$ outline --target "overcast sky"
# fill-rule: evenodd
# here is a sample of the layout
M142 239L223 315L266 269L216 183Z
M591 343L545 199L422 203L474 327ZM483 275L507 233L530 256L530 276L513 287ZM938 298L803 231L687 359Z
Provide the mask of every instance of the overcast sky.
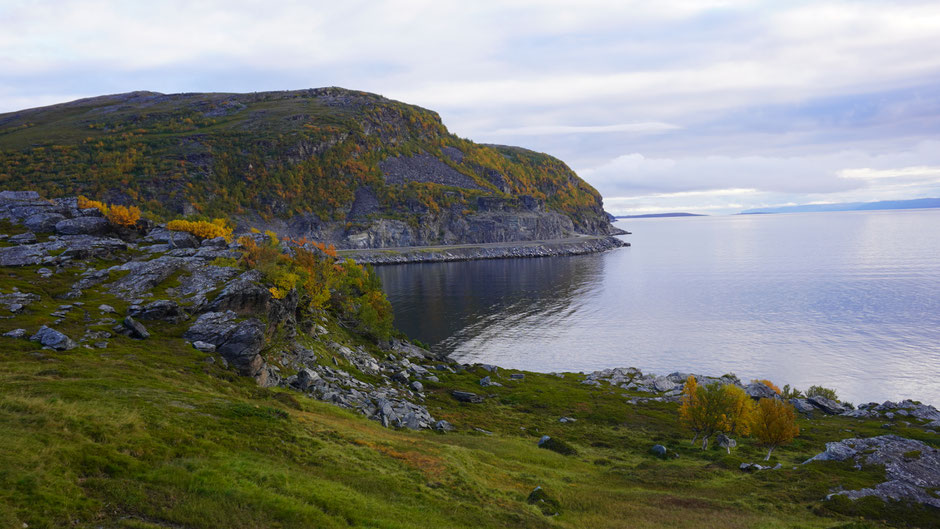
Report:
M219 0L78 1L0 0L0 113L103 94L140 90L166 92L281 90L335 85L374 92L438 111L451 132L476 141L519 145L560 157L603 193L607 209L616 214L674 211L733 213L745 208L800 203L940 197L940 2L716 1L703 0L615 1L586 0L416 1L257 1Z

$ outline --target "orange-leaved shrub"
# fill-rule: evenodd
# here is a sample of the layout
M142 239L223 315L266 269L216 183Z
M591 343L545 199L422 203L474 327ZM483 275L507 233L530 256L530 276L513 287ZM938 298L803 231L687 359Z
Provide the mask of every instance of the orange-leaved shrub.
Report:
M104 203L99 201L89 199L86 197L81 195L77 197L77 208L82 209L97 208L102 214L106 214L108 210L108 206Z
M134 206L127 207L119 205L111 205L105 213L105 215L110 223L116 226L127 227L134 226L141 217L141 211L138 207Z
M219 237L224 237L227 241L231 241L233 229L228 224L228 220L219 218L212 221L204 221L200 220L194 221L179 219L168 222L166 228L173 231L180 231L187 232L203 239L209 239Z

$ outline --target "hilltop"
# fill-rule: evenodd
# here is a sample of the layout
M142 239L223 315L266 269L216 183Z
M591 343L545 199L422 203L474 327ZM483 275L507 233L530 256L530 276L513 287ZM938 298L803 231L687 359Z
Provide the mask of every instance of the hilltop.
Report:
M516 147L477 144L449 133L436 112L368 93L334 88L242 94L212 93L167 94L139 92L103 96L0 115L0 188L33 189L50 198L80 195L114 204L139 206L153 216L165 219L179 216L232 218L242 228L270 229L282 235L332 243L341 248L370 248L564 239L578 234L605 235L613 233L598 193L557 158Z

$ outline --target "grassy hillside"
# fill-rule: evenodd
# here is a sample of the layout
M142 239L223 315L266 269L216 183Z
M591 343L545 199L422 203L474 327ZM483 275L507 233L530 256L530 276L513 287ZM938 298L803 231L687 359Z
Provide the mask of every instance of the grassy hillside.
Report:
M599 194L562 162L550 156L517 148L479 145L448 133L437 113L368 93L331 88L311 90L244 94L163 94L140 92L101 97L0 115L0 189L34 189L49 197L81 194L112 203L140 205L160 217L190 214L207 216L258 215L263 219L284 218L313 213L318 220L361 224L377 218L401 219L416 224L426 215L434 216L444 209L468 213L478 210L480 196L504 200L513 207L521 207L524 196L543 202L547 209L569 216L579 230L593 233L606 226ZM424 153L434 158L438 171L453 170L469 183L459 186L423 181L387 184L379 164L393 157L410 157ZM364 219L350 214L358 188L369 188L379 203Z
M722 448L701 452L678 425L676 403L652 401L629 405L626 397L646 395L606 385L583 385L584 376L528 373L520 380L472 366L429 366L437 377L423 379L426 409L457 427L452 432L397 430L284 387L264 388L223 365L221 356L196 350L181 337L192 322L147 321L150 337L142 341L115 333L104 348L91 344L113 325L100 320L102 303L125 315L131 303L100 283L65 301L79 277L131 260L154 259L159 247L146 252L140 245L105 257L65 261L47 273L37 265L0 268L0 296L34 294L26 308L3 310L0 334L22 327L30 334L46 323L74 338L92 336L86 345L62 352L43 348L27 339L0 338L0 528L248 528L299 527L452 528L508 527L531 528L714 527L728 528L939 527L935 510L879 501L823 501L832 490L867 487L885 480L879 468L854 469L850 462L799 464L821 451L829 440L884 434L883 421L823 416L800 420L801 434L793 444L776 450L770 464L782 463L781 470L744 473L739 464L760 461L766 451L745 438L730 456ZM346 370L362 381L378 381L336 353L339 344L388 360L390 351L330 311L321 313L322 332L297 336L316 356L316 363ZM889 431L940 447L940 437L898 417ZM155 297L168 297L186 276L176 272L152 286ZM537 441L546 434L574 449L566 455L538 447ZM454 400L452 390L472 391L487 397L481 404ZM268 363L275 363L285 344L274 340L265 346ZM664 444L675 457L662 459L649 453L653 444ZM490 375L503 386L480 387L479 379ZM544 501L528 501L537 486L545 495ZM240 266L234 261L215 260L213 267ZM22 227L5 225L6 235L22 233Z

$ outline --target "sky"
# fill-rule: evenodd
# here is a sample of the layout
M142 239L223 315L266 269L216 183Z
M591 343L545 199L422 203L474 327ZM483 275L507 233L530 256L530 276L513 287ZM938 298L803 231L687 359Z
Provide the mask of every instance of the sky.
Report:
M132 0L0 0L0 113L98 95L141 90L164 92L244 92L336 86L368 91L435 110L452 132L477 142L517 145L558 156L603 194L607 210L617 215L682 211L724 215L744 209L796 204L940 197L940 2L668 0L651 1L467 0L352 1Z

